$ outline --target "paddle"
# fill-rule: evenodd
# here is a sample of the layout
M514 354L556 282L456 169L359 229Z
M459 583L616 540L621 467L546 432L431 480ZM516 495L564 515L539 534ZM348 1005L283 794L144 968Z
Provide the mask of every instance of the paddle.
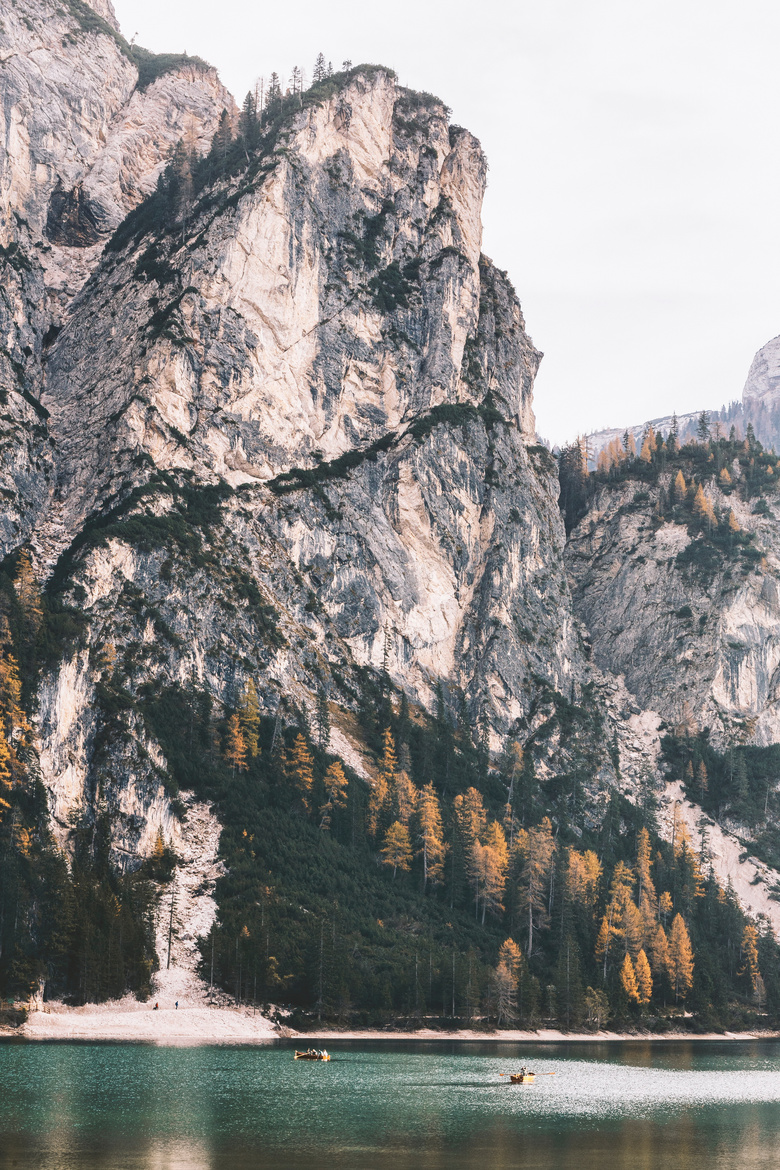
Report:
M552 1076L557 1074L553 1071L554 1072L537 1073L525 1074L528 1075L541 1076L545 1075ZM507 1076L516 1075L518 1074L513 1074L499 1073L500 1076Z

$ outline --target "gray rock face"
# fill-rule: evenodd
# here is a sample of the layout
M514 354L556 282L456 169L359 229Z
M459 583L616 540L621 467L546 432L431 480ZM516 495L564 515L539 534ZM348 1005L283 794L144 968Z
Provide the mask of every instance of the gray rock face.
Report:
M751 365L743 391L743 403L746 409L755 408L771 410L780 406L780 337L776 337L768 342L757 352Z
M727 499L712 486L707 489L714 504L733 511L742 530L755 533L754 544L761 556L751 569L730 561L714 562L712 567L680 564L676 558L693 544L685 525L654 522L653 515L659 487L629 480L617 488L602 488L568 542L565 560L573 583L575 611L590 631L595 661L604 669L625 677L626 684L642 706L655 710L670 723L678 723L686 703L701 726L711 728L713 742L722 746L736 739L763 745L780 741L780 557L777 504L772 502L770 516L758 516L734 494ZM670 475L660 478L660 487L668 493Z
M303 106L249 166L210 185L174 220L128 221L113 247L103 251L106 232L155 180L168 146L192 114L203 144L224 100L215 78L194 67L165 74L143 89L122 45L103 26L89 30L42 0L26 0L35 22L51 15L40 45L21 18L11 32L27 54L9 73L6 136L15 146L3 170L5 220L24 243L6 316L9 444L2 468L15 502L0 532L9 550L28 540L42 576L55 569L61 599L82 611L82 633L40 685L38 707L41 770L62 841L73 810L103 803L114 814L116 855L130 860L148 851L161 826L170 837L172 811L161 780L166 764L150 732L142 696L176 684L204 688L218 704L235 705L248 676L258 678L267 711L282 701L309 709L323 685L337 706L350 709L361 667L385 668L411 698L431 709L439 685L455 704L459 695L497 749L507 733L540 737L542 761L587 776L595 809L620 768L629 787L657 750L654 723L642 721L630 695L588 661L589 647L574 613L566 573L555 460L536 442L531 390L538 363L513 288L481 251L481 208L487 166L475 138L449 123L440 102L402 89L386 70L357 70L321 101ZM34 53L43 53L52 82L50 132L18 110ZM115 736L106 738L100 695L107 686L121 695ZM564 707L585 729L578 747L567 741L556 714ZM99 66L110 79L99 95L91 88ZM67 53L55 62L56 36L66 39Z
M0 520L0 556L31 536L50 491L52 435L47 432L46 413L37 404L44 382L43 362L70 300L95 268L106 239L126 213L152 190L173 146L184 136L193 149L205 151L224 107L233 112L235 106L214 72L186 62L141 86L138 69L120 35L110 0L95 0L93 22L85 2L58 4L51 0L19 0L4 11L0 29L0 391L3 400L0 418L0 487L5 505Z

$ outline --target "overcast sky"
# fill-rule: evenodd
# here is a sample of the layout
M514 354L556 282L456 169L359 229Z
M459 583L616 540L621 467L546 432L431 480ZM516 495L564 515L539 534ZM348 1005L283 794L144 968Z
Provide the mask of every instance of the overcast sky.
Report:
M775 0L475 0L396 0L380 5L361 0L307 0L258 4L240 0L114 0L123 32L154 51L188 51L212 62L239 101L258 76L311 67L319 50L338 67L343 60L380 62L396 69L403 84L435 93L452 108L454 119L481 139L491 165L484 214L484 250L514 280L531 337L545 355L536 385L535 403L539 432L558 443L599 426L633 424L661 414L713 407L740 396L753 352L780 332L780 231L777 204L780 187L780 7Z

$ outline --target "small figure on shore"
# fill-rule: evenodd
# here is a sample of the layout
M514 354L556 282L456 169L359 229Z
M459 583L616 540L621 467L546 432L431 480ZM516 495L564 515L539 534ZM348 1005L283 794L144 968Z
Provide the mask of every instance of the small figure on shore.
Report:
M179 1000L175 1001L175 1009L178 1009L178 1001Z
M159 1002L155 1002L155 1004L153 1010L157 1011L159 1008Z

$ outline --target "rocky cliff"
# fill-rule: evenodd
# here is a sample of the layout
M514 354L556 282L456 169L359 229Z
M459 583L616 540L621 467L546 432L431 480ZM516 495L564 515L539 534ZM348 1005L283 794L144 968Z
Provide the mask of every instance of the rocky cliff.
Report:
M50 490L52 434L45 435L46 413L38 404L43 388L43 362L69 302L93 270L108 236L131 208L152 191L174 145L184 138L195 150L206 150L223 109L233 112L235 105L214 71L198 61L170 55L159 57L128 44L118 31L110 0L100 0L90 7L81 0L19 0L5 8L0 26L0 357L0 396L3 402L0 484L5 506L0 524L0 548L6 553L31 535Z
M273 711L281 694L312 710L318 687L350 706L341 678L357 667L385 668L407 694L430 709L437 684L463 695L474 719L486 721L496 747L514 726L531 733L539 685L573 700L589 676L569 607L554 462L535 442L530 390L538 362L509 280L480 254L480 212L486 166L477 143L466 131L450 127L441 103L403 90L386 70L356 70L328 95L295 112L248 166L220 180L187 212L187 222L118 236L74 304L48 355L43 402L55 444L55 482L47 515L32 538L43 566L61 554L56 577L88 622L84 648L44 683L42 694L43 765L60 821L97 783L91 749L96 655L110 641L132 694L149 681L193 681L229 707L251 675L265 680L263 702ZM198 555L174 527L198 515L195 497L208 484L214 495ZM128 813L130 762L124 762L115 802ZM158 823L146 796L144 832L152 841Z

